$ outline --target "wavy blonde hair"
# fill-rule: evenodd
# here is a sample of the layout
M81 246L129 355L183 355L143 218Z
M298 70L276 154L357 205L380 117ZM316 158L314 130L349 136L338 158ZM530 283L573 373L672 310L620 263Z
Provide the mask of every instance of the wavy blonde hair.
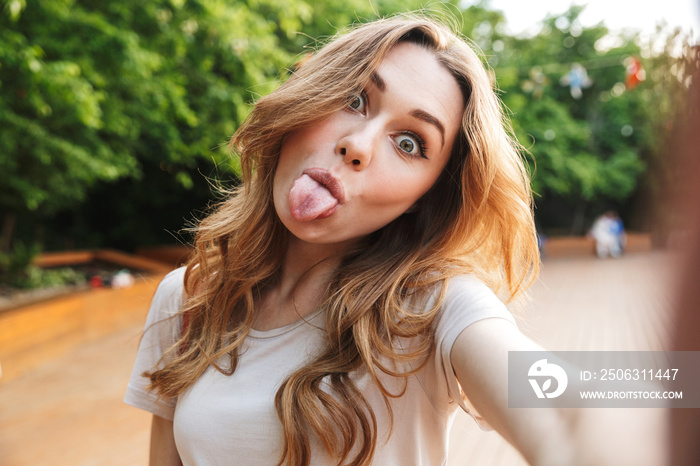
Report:
M291 132L318 122L347 105L348 90L362 89L387 53L396 43L409 41L432 51L461 87L465 104L461 125L449 162L433 188L419 201L416 212L407 213L367 237L347 253L328 286L322 305L326 316L327 344L321 355L287 377L276 394L275 405L284 430L284 447L280 464L308 465L311 457L310 436L315 435L340 464L365 465L371 462L377 441L376 416L350 376L353 371L366 370L379 388L391 415L390 398L402 395L390 392L379 379L380 372L405 379L421 367L408 372L398 371L394 363L407 360L423 361L432 349L432 324L444 297L446 279L459 273L476 273L495 290L512 298L526 288L536 276L539 260L533 218L529 182L518 145L514 140L484 65L466 41L438 22L424 17L396 17L361 25L329 42L274 92L258 101L251 113L232 139L231 146L240 154L243 184L197 227L196 250L186 266L185 289L188 297L183 310L189 322L180 340L164 355L165 367L149 374L152 388L161 396L176 397L196 381L210 364L227 375L236 371L240 348L254 322L256 297L278 277L289 235L276 214L272 201L273 178L283 139ZM434 306L418 313L406 310L407 299L426 290L440 290ZM408 354L395 350L396 338L413 338L417 343ZM228 369L216 362L228 354L232 362ZM323 381L331 386L333 396L321 388Z

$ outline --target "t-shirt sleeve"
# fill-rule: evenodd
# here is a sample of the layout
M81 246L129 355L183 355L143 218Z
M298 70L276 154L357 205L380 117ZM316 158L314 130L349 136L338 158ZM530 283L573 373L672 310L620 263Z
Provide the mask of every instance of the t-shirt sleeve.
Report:
M144 371L151 371L155 369L164 353L181 335L181 319L174 317L182 306L183 292L184 267L170 272L160 283L152 300L144 330L124 399L125 403L152 413L168 420L172 420L174 414L176 399L168 399L160 398L154 393L148 390L149 380L143 376Z
M506 319L515 325L515 321L512 315L505 306L487 286L472 276L459 276L451 279L448 285L446 296L435 328L436 350L436 356L440 358L446 380L448 392L451 401L456 403L474 419L482 430L491 430L491 428L464 396L455 374L451 361L451 352L456 339L469 325L484 319L495 318Z

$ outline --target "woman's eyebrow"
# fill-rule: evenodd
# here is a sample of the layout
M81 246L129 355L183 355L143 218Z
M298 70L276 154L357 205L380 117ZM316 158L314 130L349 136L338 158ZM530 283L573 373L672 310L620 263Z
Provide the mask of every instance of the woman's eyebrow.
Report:
M370 76L370 79L380 92L384 92L386 89L386 84L384 80L376 73L378 72L372 72Z
M413 117L419 119L435 126L441 134L442 147L444 147L445 141L445 128L441 121L426 111L419 109L414 109L409 114ZM385 92L386 88L386 83L377 72L372 72L370 76L370 80L380 92Z
M445 140L445 128L443 124L435 117L429 113L423 110L419 109L413 109L409 114L413 117L424 121L435 126L441 134L441 139L442 145L444 148Z

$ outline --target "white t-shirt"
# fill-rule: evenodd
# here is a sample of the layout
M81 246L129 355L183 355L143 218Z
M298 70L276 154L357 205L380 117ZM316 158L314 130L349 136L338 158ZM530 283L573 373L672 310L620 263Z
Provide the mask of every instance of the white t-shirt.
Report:
M317 312L289 325L267 331L251 331L240 352L239 364L233 375L225 376L210 366L198 380L177 399L161 400L147 390L148 380L140 374L147 370L152 370L162 354L181 335L181 319L167 319L177 312L182 303L184 267L167 275L159 286L154 297L125 398L126 403L174 421L174 437L183 465L276 465L282 455L282 427L274 407L274 397L281 383L295 370L306 364L323 346L325 334L323 313ZM435 322L435 350L421 370L408 378L406 392L400 398L390 398L394 416L393 430L388 437L389 417L380 392L366 373L353 374L353 378L373 409L378 423L378 438L373 465L440 465L446 462L449 431L458 405L473 416L482 428L488 427L479 416L463 402L449 354L457 337L470 324L486 318L504 318L514 323L513 317L498 299L484 284L468 275L450 279L446 299ZM312 465L336 464L319 444L312 444ZM386 387L394 393L401 392L404 382L379 372ZM411 345L405 339L401 345Z

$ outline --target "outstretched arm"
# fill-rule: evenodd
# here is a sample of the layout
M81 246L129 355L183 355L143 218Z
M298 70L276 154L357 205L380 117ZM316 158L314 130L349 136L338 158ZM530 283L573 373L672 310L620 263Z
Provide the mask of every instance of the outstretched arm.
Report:
M502 319L485 319L468 326L456 340L451 353L451 361L461 386L472 404L485 420L520 452L531 465L585 465L608 466L622 464L648 465L663 464L666 447L663 433L664 417L642 409L508 408L508 351L542 351L540 347L527 338L511 323Z
M461 386L470 401L483 418L510 443L516 447L530 464L541 465L576 465L574 446L572 441L570 411L554 409L540 409L508 408L508 351L539 351L543 349L526 337L511 323L503 319L485 319L468 326L456 340L451 353L451 361Z

